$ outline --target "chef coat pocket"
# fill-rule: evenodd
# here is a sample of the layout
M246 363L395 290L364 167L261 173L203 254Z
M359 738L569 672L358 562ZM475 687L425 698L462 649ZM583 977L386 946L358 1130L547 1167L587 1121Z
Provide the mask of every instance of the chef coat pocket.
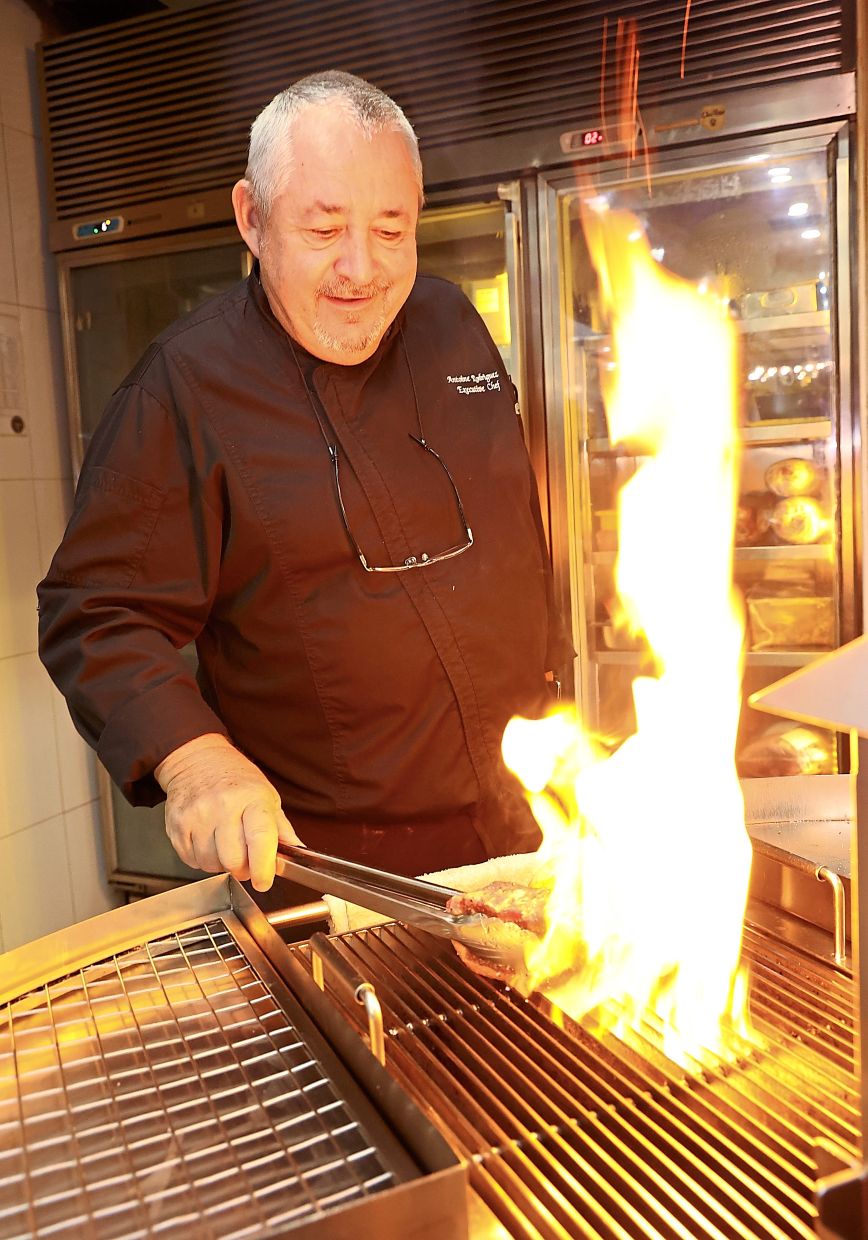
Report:
M138 571L151 539L164 501L164 492L153 486L101 466L94 466L83 473L77 490L72 514L63 542L56 555L51 574L72 585L126 588L131 584Z

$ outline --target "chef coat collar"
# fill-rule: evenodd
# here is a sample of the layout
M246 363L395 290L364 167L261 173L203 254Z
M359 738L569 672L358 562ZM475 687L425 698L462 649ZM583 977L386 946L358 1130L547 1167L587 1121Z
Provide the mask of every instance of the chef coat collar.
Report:
M291 342L305 375L309 377L320 367L327 367L330 371L347 375L361 373L364 368L376 366L398 335L405 318L405 309L403 305L385 332L373 355L362 362L346 365L330 362L312 354L292 336L287 332L274 313L261 281L259 260L255 259L248 280L248 287L252 301L269 325L287 343Z

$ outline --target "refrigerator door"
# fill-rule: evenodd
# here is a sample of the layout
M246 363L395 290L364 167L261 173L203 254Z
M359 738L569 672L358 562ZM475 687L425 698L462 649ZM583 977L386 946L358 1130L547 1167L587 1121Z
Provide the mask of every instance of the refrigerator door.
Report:
M511 185L500 186L501 200L457 204L427 209L421 213L417 233L418 269L421 274L440 276L460 286L482 318L500 352L507 370L520 390L521 328L517 279L518 257L517 195Z
M587 725L617 744L636 729L631 682L651 665L645 640L628 636L613 620L614 576L618 552L617 499L621 486L642 467L642 456L609 438L600 377L613 362L593 269L580 222L580 198L596 198L599 208L634 212L659 264L724 300L740 334L739 411L742 444L740 494L735 533L735 581L746 602L744 697L852 636L853 620L842 605L853 571L850 408L842 375L846 375L847 270L839 270L839 255L848 253L845 135L828 132L704 151L652 163L605 169L587 189L561 176L542 182L549 282L543 294L548 307L549 343L547 366L554 555L561 596L571 611L578 659L576 694ZM781 725L743 705L736 758L742 776L835 772L839 766L834 735L815 729ZM684 551L682 606L702 625L702 601L691 594L689 557ZM685 526L703 522L703 513L684 511ZM702 436L702 403L697 393L696 436Z
M242 278L246 250L238 238L219 244L165 250L139 245L106 253L77 254L61 274L68 311L66 317L68 361L73 370L72 429L74 463L78 469L91 436L114 389L143 354L149 343L169 324Z

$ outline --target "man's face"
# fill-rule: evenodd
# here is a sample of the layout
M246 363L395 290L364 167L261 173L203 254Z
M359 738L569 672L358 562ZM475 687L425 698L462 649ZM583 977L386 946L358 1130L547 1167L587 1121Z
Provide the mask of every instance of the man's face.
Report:
M275 315L298 342L313 355L331 362L356 365L371 356L410 292L416 275L415 231L418 212L418 187L406 140L396 132L383 132L368 138L342 107L329 104L309 107L296 119L292 136L293 167L285 187L276 195L267 222L259 222L251 248L258 254L263 285Z

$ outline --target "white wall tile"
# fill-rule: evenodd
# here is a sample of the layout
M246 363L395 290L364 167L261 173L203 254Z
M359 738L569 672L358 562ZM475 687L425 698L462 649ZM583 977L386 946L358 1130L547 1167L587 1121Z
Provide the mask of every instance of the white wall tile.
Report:
M57 816L0 839L0 917L2 921L5 950L9 950L73 923L75 919L64 817Z
M0 658L34 652L37 647L36 585L39 578L40 553L36 521L36 510L33 484L28 481L0 481Z
M117 890L109 886L105 879L105 865L99 801L93 801L65 814L65 823L70 870L72 901L76 921L97 915L123 903L123 898Z
M9 181L6 168L6 150L5 131L0 125L0 302L17 303L17 287L14 260L11 209L9 194Z
M27 431L22 436L0 433L0 952L113 906L119 899L106 884L100 833L95 758L73 729L66 707L35 655L36 622L33 586L44 573L64 530L71 500L71 473L54 262L46 242L47 199L34 70L36 42L42 37L41 24L25 0L0 0L0 329L20 342L20 394ZM11 387L7 373L0 405L9 405Z
M52 696L52 701L63 809L68 810L93 800L98 794L96 759L91 749L76 732L61 693L55 692ZM51 559L62 537L71 507L72 483L68 481L36 481L34 487L39 540L38 575L40 580L48 569Z
M2 7L3 37L0 41L0 114L5 125L33 134L39 133L39 117L35 46L42 36L41 23L34 13L22 3L6 1Z
M28 430L30 435L34 477L42 479L70 478L72 474L62 361L62 348L58 313L42 309L23 306L20 310L20 333L23 358Z
M19 305L52 309L58 309L57 285L53 258L48 250L46 226L46 210L47 196L44 171L42 144L31 135L12 128L3 127L13 235L13 248Z
M12 42L25 45L33 45L48 34L43 32L42 24L27 0L2 0L1 12L3 22L4 38Z
M62 813L62 805L53 711L54 689L36 653L0 659L0 837Z
M29 480L32 476L31 436L27 433L18 435L0 433L0 480Z
M68 811L93 800L98 794L98 786L95 754L74 728L62 695L56 691L52 699L62 801L63 809Z
M33 482L37 518L39 549L39 577L44 576L64 533L71 509L73 486L71 479L37 480Z
M32 441L26 397L25 361L19 308L3 306L0 310L0 479L30 479L32 471ZM14 431L15 418L23 419L24 429L18 433Z

